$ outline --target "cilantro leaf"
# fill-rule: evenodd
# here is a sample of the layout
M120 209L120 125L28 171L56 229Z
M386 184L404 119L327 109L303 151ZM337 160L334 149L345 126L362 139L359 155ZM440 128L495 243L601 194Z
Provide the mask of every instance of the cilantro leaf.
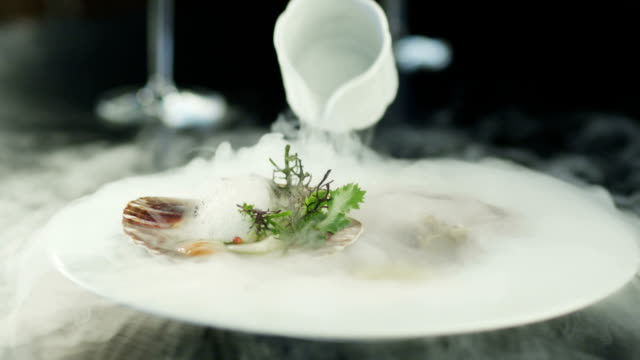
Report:
M285 148L283 165L279 166L274 160L269 159L274 168L272 180L277 200L277 204L274 210L261 210L250 204L238 205L240 211L251 223L251 228L256 235L259 241L271 235L275 235L289 246L300 247L317 247L327 240L329 234L334 234L347 227L351 222L347 216L349 211L360 208L360 204L364 201L365 191L359 188L357 184L348 184L335 190L330 189L333 182L328 179L332 170L327 170L318 184L314 187L310 187L312 177L304 168L298 154L292 153L288 144Z
M359 206L364 200L364 196L367 192L363 190L356 184L347 184L331 192L332 205L331 206L339 209L345 213L353 209L358 209L361 207Z
M364 196L366 192L359 188L357 184L348 184L335 190L331 191L331 197L325 218L318 223L317 227L322 231L334 233L343 229L349 225L350 222L345 215L351 210L360 208L360 203L364 202Z
M346 217L345 213L337 213L330 217L328 216L321 222L318 225L319 230L326 233L336 233L341 230L345 228L350 224L350 220Z

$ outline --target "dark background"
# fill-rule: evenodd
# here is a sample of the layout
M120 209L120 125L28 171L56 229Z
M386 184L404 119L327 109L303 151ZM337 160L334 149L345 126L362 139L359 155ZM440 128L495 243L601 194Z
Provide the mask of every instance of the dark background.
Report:
M407 121L419 125L428 124L444 108L456 124L471 126L483 115L514 110L530 114L550 125L563 119L568 112L606 111L638 118L640 114L640 87L637 18L640 6L632 4L612 6L603 4L564 6L544 4L536 5L479 6L452 2L442 3L408 0L408 26L410 33L442 38L451 43L455 59L448 69L438 72L420 72L404 78L407 87L405 103L410 111ZM42 23L46 30L33 39L47 52L46 68L34 69L16 81L16 86L24 86L89 111L98 95L108 89L127 84L143 84L146 79L145 1L62 1L58 2L5 0L0 8L5 23L28 20ZM276 18L286 5L286 0L272 1L176 1L176 81L181 86L204 86L221 91L231 103L254 112L258 123L269 124L286 105L272 41L272 32Z
M525 4L496 6L408 0L406 8L406 33L444 39L453 49L453 61L445 70L402 73L399 96L377 128L373 145L376 150L398 157L458 156L469 159L485 156L499 156L549 173L558 168L588 183L599 184L624 195L635 194L640 188L640 60L638 48L640 4L592 5ZM106 125L95 116L94 105L104 91L128 85L140 88L146 81L146 1L66 0L1 0L0 11L0 131L38 133L37 149L55 140L47 132L70 134L73 141L131 141L140 133L138 128L118 129ZM222 92L234 109L235 119L229 130L249 144L252 140L243 129L256 127L265 131L287 107L272 39L274 23L288 1L181 1L176 1L175 79L179 87L203 87ZM31 151L35 145L30 144L13 151ZM396 0L381 0L383 4L397 4ZM202 146L189 143L184 147Z
M271 38L276 19L288 1L176 1L176 82L183 87L201 86L220 91L242 115L232 127L192 139L193 133L157 136L158 141L145 144L138 128L114 129L99 121L94 114L95 102L105 91L125 85L142 86L146 80L146 1L133 0L0 0L0 207L12 241L32 224L34 229L71 200L90 193L106 182L154 170L149 154L178 154L228 141L237 146L252 145L287 106ZM451 156L473 160L488 156L505 158L578 184L601 185L610 191L617 206L640 214L640 86L638 44L640 4L561 5L544 3L495 6L409 0L407 32L445 39L453 49L453 63L443 71L403 74L398 99L376 131L372 145L377 151L404 158ZM637 281L603 311L591 309L532 326L430 340L366 346L269 338L186 325L150 316L129 324L114 340L73 351L77 358L139 358L203 348L206 353L228 358L284 357L348 359L370 354L377 358L431 358L518 359L527 354L532 358L575 359L630 359L640 353L637 308ZM31 344L17 351L34 352L40 347ZM177 165L187 160L177 155L168 165ZM471 348L478 354L466 356Z

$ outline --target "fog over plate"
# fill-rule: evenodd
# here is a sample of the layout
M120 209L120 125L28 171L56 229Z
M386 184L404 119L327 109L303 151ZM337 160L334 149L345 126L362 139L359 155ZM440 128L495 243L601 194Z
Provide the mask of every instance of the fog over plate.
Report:
M97 294L151 313L207 325L264 333L316 338L392 338L459 333L507 327L546 319L580 309L617 291L634 276L638 265L637 231L613 205L605 192L577 187L505 162L490 160L474 163L443 159L412 162L384 159L366 150L338 151L320 140L292 143L311 173L317 175L330 168L337 185L356 181L367 193L363 207L352 215L363 223L365 230L358 242L340 253L328 256L305 255L250 257L222 254L197 261L178 261L151 255L130 243L121 230L121 211L129 200L142 196L200 197L204 201L213 201L215 179L245 175L272 176L268 157L279 158L285 143L281 136L272 134L264 137L256 146L235 151L223 144L212 160L198 160L181 169L158 175L125 179L109 185L59 212L41 234L49 243L54 263L68 278ZM465 230L458 243L435 242L430 234L456 232L458 228Z

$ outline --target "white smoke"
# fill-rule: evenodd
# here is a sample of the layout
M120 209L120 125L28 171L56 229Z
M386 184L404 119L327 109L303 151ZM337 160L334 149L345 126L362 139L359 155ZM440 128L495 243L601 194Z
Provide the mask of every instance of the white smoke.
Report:
M126 343L132 354L158 354L161 349L169 359L183 359L222 355L233 358L345 358L534 359L599 359L639 350L634 340L640 338L640 316L636 310L640 295L637 280L630 284L621 292L588 309L544 323L485 333L381 343L350 343L318 342L267 337L233 332L209 331L201 327L173 322L120 307L78 288L53 269L46 254L47 244L37 242L43 237L34 236L47 220L72 199L93 192L103 183L138 173L143 155L135 146L108 147L88 144L23 160L36 161L43 171L33 174L29 167L21 167L12 162L0 172L11 174L1 179L0 218L2 229L0 256L3 268L0 286L0 359L50 359L89 358L108 349L124 349ZM335 159L346 153L358 153L357 157L343 157L338 170L371 164L369 176L359 176L354 172L334 171L338 183L356 180L373 188L371 176L380 182L390 181L398 171L421 167L409 162L391 162L368 150L357 148L357 141L342 141L338 150L322 140L308 139L306 143L297 147L303 159L310 159L310 170L316 174L328 168L336 168ZM249 164L255 173L270 174L269 162L257 160L280 155L282 141L275 141L270 153L265 148L232 150L227 144L219 148L213 161L195 160L184 173L202 173L208 168L212 177L233 175ZM389 258L371 246L351 255L363 264L389 263ZM484 204L464 201L468 223L482 217ZM436 198L432 205L454 217L456 209L440 204ZM403 178L402 185L421 186L424 179ZM145 352L133 345L132 339L145 342ZM403 255L402 249L385 248L397 256ZM153 333L165 343L152 341ZM402 198L406 206L413 207L410 200ZM605 193L597 197L610 201ZM394 217L394 221L403 222L402 217ZM179 340L186 344L179 350ZM384 163L379 171L371 170ZM149 334L140 334L142 328ZM365 211L359 216L368 217Z
M105 302L88 293L81 291L54 270L48 259L46 244L36 242L34 236L52 215L71 200L95 190L98 185L137 172L140 166L138 152L134 146L121 146L112 148L99 144L72 146L56 151L25 155L16 152L0 163L0 173L5 174L0 181L0 257L2 261L2 271L0 275L0 358L52 358L62 358L71 345L89 341L104 341L116 332L113 327L121 326L118 317L107 319L99 329L89 325L78 332L75 325L89 322L96 309L107 306ZM15 133L0 139L7 150L14 150L37 139Z

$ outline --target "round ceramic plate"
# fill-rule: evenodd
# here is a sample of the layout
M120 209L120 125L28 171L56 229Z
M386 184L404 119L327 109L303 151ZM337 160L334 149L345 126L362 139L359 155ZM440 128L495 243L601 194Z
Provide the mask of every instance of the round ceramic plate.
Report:
M366 205L383 204L388 192L375 190L373 182L357 179L368 191L366 204L356 217L365 225L365 235L353 246L354 256L321 257L303 261L299 258L215 256L197 261L181 261L161 256L153 256L130 243L121 231L121 212L128 200L147 195L178 196L183 194L171 183L182 182L180 189L189 188L190 177L180 173L130 179L109 185L93 195L75 202L55 216L41 233L49 242L53 260L60 271L77 284L99 295L146 312L204 325L260 333L310 338L343 339L381 339L453 334L515 326L559 316L595 303L622 288L636 273L638 263L637 230L620 216L606 199L542 175L519 169L452 162L426 163L434 177L425 180L436 193L443 194L447 188L457 190L457 196L473 196L477 201L502 207L499 215L511 219L505 227L480 228L478 238L453 265L435 265L417 275L406 268L397 270L402 258L388 264L372 247L382 222L376 221ZM379 261L363 261L369 268L355 269L350 262L368 256ZM444 210L449 205L434 204L448 197L438 195L424 200ZM508 200L519 196L518 208L510 208ZM572 203L579 212L565 210L566 203ZM475 189L464 184L473 176ZM452 213L465 216L461 207ZM412 201L422 201L420 196L411 196ZM490 238L492 233L503 234L496 239ZM491 173L491 183L483 182Z

